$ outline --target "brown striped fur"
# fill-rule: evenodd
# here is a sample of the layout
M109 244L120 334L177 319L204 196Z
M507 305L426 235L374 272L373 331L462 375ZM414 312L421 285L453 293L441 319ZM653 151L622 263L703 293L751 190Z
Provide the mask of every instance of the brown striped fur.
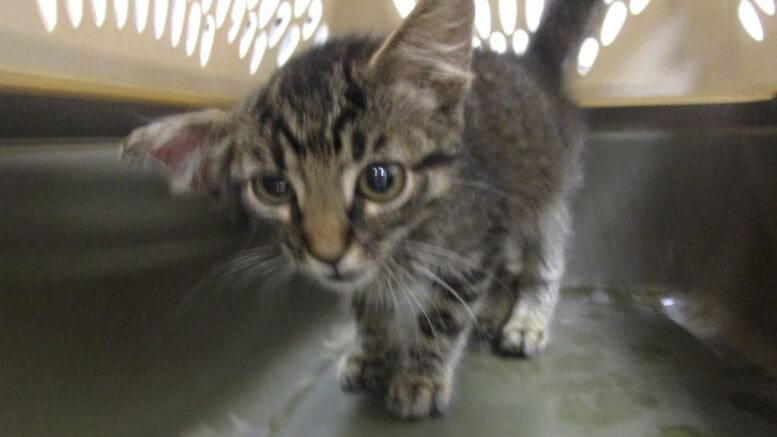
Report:
M152 155L167 165L176 186L222 196L237 189L247 210L254 218L276 224L278 243L296 269L315 278L328 287L351 294L360 339L353 352L344 357L339 368L340 383L347 390L368 389L385 394L387 409L401 418L422 418L444 412L450 403L454 368L470 331L493 341L498 353L532 357L548 344L550 321L564 269L564 243L570 227L568 201L580 179L579 160L582 138L575 110L561 88L561 62L579 42L596 0L557 1L552 4L529 52L524 58L471 50L473 10L472 0L422 0L402 26L387 39L354 36L337 39L295 57L245 102L228 109L174 116L133 132L124 145L125 157ZM358 176L372 163L398 163L407 173L406 185L396 199L383 203L370 200L357 191ZM288 198L277 202L262 196L259 184L265 175L283 175L292 189ZM397 312L413 312L415 323L403 343Z

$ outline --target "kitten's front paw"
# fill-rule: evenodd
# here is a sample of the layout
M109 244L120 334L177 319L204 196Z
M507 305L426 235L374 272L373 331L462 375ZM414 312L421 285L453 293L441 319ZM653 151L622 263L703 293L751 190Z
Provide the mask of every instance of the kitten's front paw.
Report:
M451 383L450 378L439 378L423 375L419 375L408 373L403 373L396 376L392 381L388 392L386 405L389 412L398 417L405 419L421 419L439 415L447 411L451 397Z
M345 391L358 391L362 390L373 391L378 391L385 389L392 370L392 364L388 359L371 358L362 353L357 353L345 354L340 360L337 371L341 388Z
M503 327L500 337L496 340L496 347L500 353L510 356L516 356L528 358L535 356L542 352L547 345L549 337L548 333L547 326L533 326L529 323L511 322L510 321Z

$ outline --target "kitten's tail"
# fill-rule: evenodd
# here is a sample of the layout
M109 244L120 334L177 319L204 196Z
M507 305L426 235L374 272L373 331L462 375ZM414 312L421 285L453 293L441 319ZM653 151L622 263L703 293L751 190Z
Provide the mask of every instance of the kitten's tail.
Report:
M544 77L551 86L557 86L561 84L566 59L579 48L595 14L600 10L602 0L552 0L547 11L543 14L544 18L531 43L528 53L544 71Z

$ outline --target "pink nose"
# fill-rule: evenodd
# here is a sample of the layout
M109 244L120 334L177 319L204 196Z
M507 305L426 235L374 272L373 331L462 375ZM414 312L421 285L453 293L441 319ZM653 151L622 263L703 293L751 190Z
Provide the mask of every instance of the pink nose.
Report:
M312 217L303 224L307 249L312 256L323 262L334 264L341 258L346 249L346 224L338 217L334 215L319 216Z

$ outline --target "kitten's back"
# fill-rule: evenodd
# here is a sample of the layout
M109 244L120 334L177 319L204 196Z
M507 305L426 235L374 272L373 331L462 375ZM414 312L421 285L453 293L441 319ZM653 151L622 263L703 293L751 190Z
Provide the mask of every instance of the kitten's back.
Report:
M565 62L578 47L598 6L599 0L557 1L551 3L526 55L522 57L512 54L500 54L478 49L474 55L472 68L475 75L465 109L465 143L476 164L466 177L480 180L484 179L512 196L519 215L531 216L557 197L564 197L575 189L581 178L579 155L582 148L582 130L574 105L567 94L563 82Z

